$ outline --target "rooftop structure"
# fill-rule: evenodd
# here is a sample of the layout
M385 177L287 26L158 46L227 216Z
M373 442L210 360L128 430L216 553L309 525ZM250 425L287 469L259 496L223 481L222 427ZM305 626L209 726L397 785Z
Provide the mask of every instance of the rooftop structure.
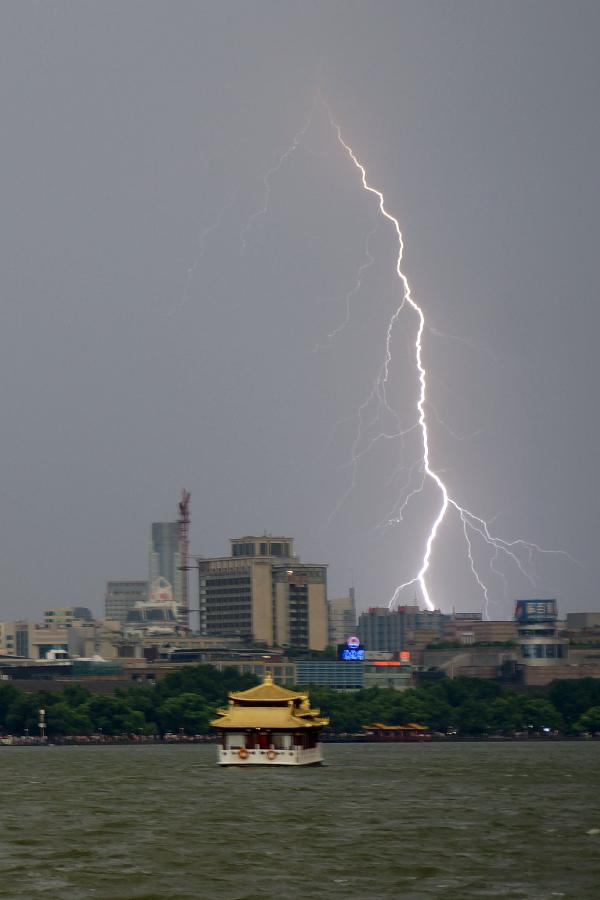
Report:
M164 578L159 578L153 583L148 600L136 602L133 608L129 610L123 631L127 636L143 632L158 635L174 635L178 629L178 608L173 597L171 586Z
M133 608L136 602L146 600L148 595L148 581L134 580L112 580L106 582L105 603L105 619L121 622L126 622L128 611Z
M68 627L72 625L87 622L91 622L93 618L89 608L80 606L69 607L48 609L44 610L44 625L51 627Z
M321 729L328 724L328 719L321 717L319 709L311 709L307 694L293 691L274 684L271 675L267 673L262 684L242 692L234 692L229 695L229 706L218 711L219 717L210 724L221 732L221 746L219 750L219 765L256 764L270 764L289 765L316 764L322 761L321 747L318 739Z
M567 663L568 654L568 642L561 636L558 626L557 603L555 599L526 599L516 601L515 614L518 630L518 640L520 652L520 663L525 666L554 666Z

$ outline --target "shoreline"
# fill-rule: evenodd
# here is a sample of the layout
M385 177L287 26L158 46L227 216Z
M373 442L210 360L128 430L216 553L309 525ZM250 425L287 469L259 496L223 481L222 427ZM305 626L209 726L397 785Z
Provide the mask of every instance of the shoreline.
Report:
M83 735L62 737L51 739L42 739L38 737L16 736L6 736L0 740L0 747L90 746L129 746L133 745L150 746L179 745L217 745L220 739L215 735L202 735L188 736L184 735L150 736L118 735L111 736ZM600 742L600 735L556 735L524 734L516 736L491 735L487 736L471 736L443 735L439 734L416 739L381 739L376 737L359 735L347 735L325 736L320 743L327 744L407 744L416 745L471 743L519 743Z

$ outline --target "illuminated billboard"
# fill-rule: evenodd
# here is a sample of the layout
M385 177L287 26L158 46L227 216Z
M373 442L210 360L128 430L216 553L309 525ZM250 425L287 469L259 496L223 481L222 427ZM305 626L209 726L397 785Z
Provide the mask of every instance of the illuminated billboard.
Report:
M557 603L555 599L524 599L516 601L515 614L515 619L522 623L529 623L555 621L557 617Z
M347 639L346 643L338 646L338 654L340 659L344 661L364 661L365 657L365 648L361 645L359 637L351 636Z

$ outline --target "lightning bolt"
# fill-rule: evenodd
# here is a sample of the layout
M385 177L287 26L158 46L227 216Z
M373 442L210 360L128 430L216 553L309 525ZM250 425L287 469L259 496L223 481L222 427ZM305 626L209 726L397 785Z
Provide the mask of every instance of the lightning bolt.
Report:
M403 590L418 583L426 607L433 611L435 607L431 599L425 577L429 569L433 545L449 504L449 495L444 481L430 465L429 434L425 410L427 391L427 375L422 356L422 337L425 326L425 316L422 309L412 296L408 280L402 269L404 246L403 236L398 220L387 210L383 193L369 183L366 170L350 145L344 140L340 127L334 119L331 110L325 100L321 97L331 125L335 131L339 142L360 174L363 190L377 198L379 212L394 228L398 243L398 250L395 269L402 288L402 300L390 320L386 336L386 352L382 385L384 397L387 395L387 384L389 376L389 367L392 359L390 347L394 326L404 306L408 304L417 316L417 331L415 341L415 355L419 384L419 393L416 406L418 426L421 433L423 452L423 474L434 483L440 494L440 504L426 541L425 551L421 566L417 574L397 587L389 604L394 604Z
M370 244L372 239L377 232L379 227L378 223L375 223L373 227L367 234L365 245L365 254L366 260L359 266L354 285L344 297L345 312L345 316L342 322L327 335L327 342L329 343L335 339L349 324L351 316L351 301L360 291L362 287L362 280L365 272L374 265L375 259L371 253L370 248ZM315 351L322 349L322 345L317 345Z
M245 251L247 244L247 237L252 227L257 220L267 214L269 208L271 193L271 181L274 175L278 173L284 164L295 152L298 148L304 136L311 125L317 101L315 99L312 103L304 124L300 130L293 136L291 144L281 153L272 167L268 169L263 178L264 191L263 200L263 204L259 209L252 213L241 232L240 237L242 248Z
M404 240L398 219L387 210L383 193L369 182L366 168L350 144L344 139L341 129L324 97L319 96L339 143L358 172L363 190L376 198L379 214L394 228L398 247L395 269L401 290L401 300L389 321L386 334L384 363L376 384L368 398L360 407L357 416L358 426L352 449L352 477L350 486L339 502L331 517L339 510L355 486L359 459L379 440L397 437L404 438L413 428L418 428L421 438L422 456L410 469L402 499L397 502L386 524L400 523L411 500L424 490L426 481L431 482L439 494L439 504L425 542L424 552L418 572L397 586L389 602L390 608L396 605L405 589L418 586L426 609L435 610L427 582L434 545L441 526L449 510L457 514L462 526L470 570L484 598L484 613L487 618L490 601L489 590L476 565L472 537L478 536L491 551L490 570L506 578L495 566L498 556L503 555L513 562L520 573L534 585L534 580L519 554L524 552L531 568L534 553L560 553L577 563L566 551L544 550L536 544L522 540L507 541L492 534L486 521L458 503L451 495L439 471L432 466L426 410L428 399L428 379L423 357L423 335L427 325L423 308L413 297L408 280L403 271ZM373 398L377 398L380 406L397 415L389 403L387 393L390 368L392 362L391 341L394 329L402 311L407 307L416 315L417 325L414 346L414 356L419 385L414 425L390 435L383 431L369 441L366 447L359 451L359 441L364 432L364 413ZM421 477L419 484L411 488L413 473L418 464ZM349 302L355 291L346 296L347 320L349 316Z
M335 425L330 442L338 426L350 421L357 422L347 466L351 469L350 484L329 516L328 525L340 511L356 486L360 461L381 441L399 441L403 454L405 438L415 431L420 435L421 454L410 466L400 463L390 480L390 484L398 479L401 471L407 474L397 500L380 527L400 525L412 500L424 492L427 482L437 491L439 502L427 535L421 562L416 573L396 587L389 602L392 609L407 588L419 588L424 606L432 612L435 608L427 586L434 545L443 522L449 512L457 516L464 537L468 564L474 580L483 596L484 614L487 618L491 601L489 589L475 562L474 538L488 550L490 573L502 579L505 598L508 594L506 574L496 566L500 557L504 557L535 587L535 582L531 571L535 554L562 554L575 564L581 564L563 550L546 550L533 543L520 539L508 541L491 533L490 523L460 504L451 494L442 476L442 470L432 467L427 409L431 410L438 421L457 440L467 439L453 433L440 417L428 397L428 373L423 360L423 339L425 331L437 337L449 338L472 346L466 338L443 334L426 321L424 310L412 295L408 280L403 271L404 241L399 221L387 208L383 192L370 183L366 168L353 148L344 138L327 102L319 90L303 125L263 177L264 194L262 206L250 215L240 235L242 250L246 249L248 236L255 223L269 212L273 178L296 151L312 123L317 103L321 103L339 143L358 173L363 190L376 199L378 213L394 230L397 242L395 269L401 291L400 300L387 325L383 362L372 389L355 414ZM413 416L407 425L389 400L388 390L392 357L392 336L403 311L412 312L416 319L416 332L413 345L414 358L418 379L418 392ZM361 290L363 275L374 263L371 242L380 225L376 224L367 234L365 245L365 259L359 267L352 287L344 296L345 315L341 323L326 336L329 344L349 325L353 300ZM204 253L204 242L209 233L220 225L224 209L217 222L202 231L199 242L202 251L189 271L183 298L185 303L190 281Z
M233 207L233 199L230 199L226 205L222 208L214 221L203 229L198 235L196 243L197 248L195 258L191 266L187 269L185 282L181 298L178 303L174 304L167 314L167 317L172 317L185 305L189 302L191 284L195 274L198 269L206 251L206 241L209 235L220 227L226 212Z

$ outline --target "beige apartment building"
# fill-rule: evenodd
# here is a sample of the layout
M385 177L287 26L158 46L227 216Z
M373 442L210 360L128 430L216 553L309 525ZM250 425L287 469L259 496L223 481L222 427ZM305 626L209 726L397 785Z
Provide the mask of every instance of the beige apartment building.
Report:
M263 535L230 539L231 552L229 556L214 558L196 558L199 580L200 633L204 636L236 637L248 643L261 643L267 646L294 647L321 650L328 645L327 571L326 565L302 563L294 553L293 538L281 536Z
M0 650L1 654L33 659L45 659L50 651L68 651L69 629L63 625L56 626L32 622L27 619L2 624Z

